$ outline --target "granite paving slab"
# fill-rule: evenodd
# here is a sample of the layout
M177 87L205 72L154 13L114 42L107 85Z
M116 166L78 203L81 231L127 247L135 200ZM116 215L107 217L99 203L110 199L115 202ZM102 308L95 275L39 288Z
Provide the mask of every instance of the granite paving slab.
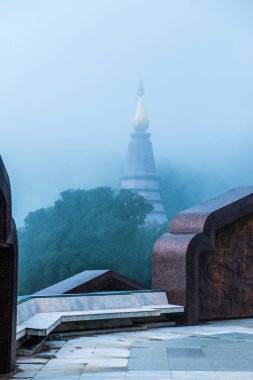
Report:
M64 371L60 372L60 371L56 373L57 372L51 371L53 372L41 372L34 377L35 380L46 380L44 379L51 380L79 380L79 375L65 373Z
M218 380L218 378L217 374L212 371L173 371L171 372L172 378L172 380Z
M78 359L71 358L70 360L58 359L52 359L47 362L44 366L40 372L49 371L56 371L73 372L73 374L80 374L81 372L84 368L86 364L87 363L85 359L80 363Z
M126 372L124 371L116 371L112 372L108 371L106 372L94 373L86 372L82 373L80 376L80 380L99 380L103 379L110 380L108 379L117 380L125 380L126 374Z
M20 372L16 373L13 377L13 379L33 379L37 374L37 372L31 371L26 371L24 372Z
M128 371L139 370L162 371L169 370L169 366L168 359L166 351L166 347L163 342L159 343L150 341L131 348L130 355L128 363Z
M221 321L213 323L206 323L196 326L165 327L140 331L111 333L100 335L78 337L48 340L42 351L30 358L18 357L17 364L20 370L15 374L6 378L0 376L0 380L15 379L50 379L55 380L60 379L75 380L79 379L94 380L108 379L117 380L157 380L161 379L186 380L253 380L253 318L237 321Z
M153 371L149 370L151 371L128 371L126 374L125 380L138 380L142 379L153 380L163 380L167 379L168 380L172 378L171 372L169 371Z
M216 372L216 374L218 378L218 380L253 380L253 372L226 372L222 371L224 372Z
M176 347L172 348L167 348L167 352L169 364L170 371L211 371L212 368L206 356L201 347Z

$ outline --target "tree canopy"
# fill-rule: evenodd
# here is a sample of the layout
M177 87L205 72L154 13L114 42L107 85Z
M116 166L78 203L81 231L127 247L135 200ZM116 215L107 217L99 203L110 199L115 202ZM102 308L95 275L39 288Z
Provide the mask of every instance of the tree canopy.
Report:
M155 241L164 231L165 226L145 222L146 216L153 208L142 196L127 190L114 191L106 186L89 190L68 190L61 193L59 198L52 207L42 209L29 213L25 221L25 226L19 230L20 259L19 288L19 294L29 294L58 282L79 272L92 269L112 269L146 285L150 285L151 277L151 260L152 248Z

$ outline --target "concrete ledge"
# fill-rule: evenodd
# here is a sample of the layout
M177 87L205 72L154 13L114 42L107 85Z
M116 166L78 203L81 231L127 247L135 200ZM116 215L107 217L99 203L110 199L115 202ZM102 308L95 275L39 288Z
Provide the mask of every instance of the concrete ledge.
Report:
M46 337L62 323L114 319L158 317L164 314L184 313L184 307L176 305L169 305L165 292L151 292L146 293L118 295L101 296L103 295L89 297L84 295L69 297L47 297L31 299L18 305L19 321L23 321L17 327L16 339L18 340L25 336L42 336ZM163 301L163 305L158 303ZM97 309L93 309L96 305ZM130 305L127 307L123 306Z

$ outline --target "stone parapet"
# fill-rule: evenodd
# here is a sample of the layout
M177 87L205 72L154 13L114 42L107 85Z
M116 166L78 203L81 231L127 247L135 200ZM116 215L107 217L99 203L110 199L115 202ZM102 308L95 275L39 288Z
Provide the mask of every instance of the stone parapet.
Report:
M186 306L185 319L186 324L196 324L201 320L244 317L253 316L253 187L239 187L216 198L193 207L177 214L171 225L170 232L160 237L154 246L153 255L153 289L162 289L166 291L170 302Z

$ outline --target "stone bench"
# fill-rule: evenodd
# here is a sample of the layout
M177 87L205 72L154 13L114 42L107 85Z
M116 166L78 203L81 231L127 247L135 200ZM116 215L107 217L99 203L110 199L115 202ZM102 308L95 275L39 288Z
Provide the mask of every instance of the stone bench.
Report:
M184 309L182 306L173 305L169 305L165 292L142 291L140 292L113 294L79 295L68 296L34 297L22 302L18 306L17 340L27 335L47 336L62 323L108 319L139 318L160 316L161 314L178 313L183 313Z

